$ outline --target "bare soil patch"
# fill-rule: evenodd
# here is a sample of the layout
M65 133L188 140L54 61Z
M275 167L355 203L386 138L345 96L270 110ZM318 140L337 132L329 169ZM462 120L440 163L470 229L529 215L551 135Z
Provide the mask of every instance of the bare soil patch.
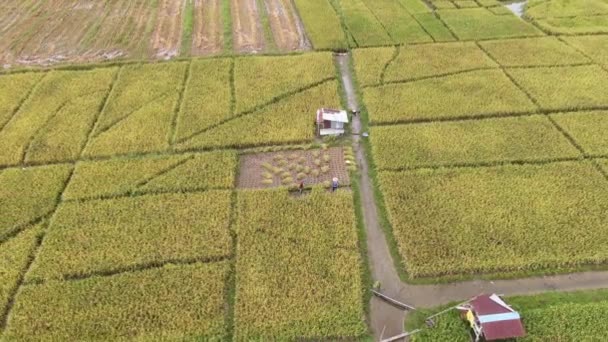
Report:
M245 155L241 157L239 177L237 187L242 188L267 188L281 186L296 186L303 180L305 186L320 184L328 185L334 177L338 178L341 186L350 184L350 180L343 148L339 147L325 149L285 151Z
M178 55L181 42L183 17L186 0L161 0L159 6L157 21L151 42L151 46L154 58L169 59Z
M221 18L222 4L221 0L195 0L194 5L194 23L192 48L191 50L193 55L204 55L215 54L221 52L223 48L223 26Z
M261 52L264 48L264 35L256 0L231 0L232 22L233 20L233 38L235 51L249 53L254 53Z
M310 49L310 45L304 33L303 27L296 12L291 0L265 0L265 6L273 33L275 42L280 50L285 51L300 51Z

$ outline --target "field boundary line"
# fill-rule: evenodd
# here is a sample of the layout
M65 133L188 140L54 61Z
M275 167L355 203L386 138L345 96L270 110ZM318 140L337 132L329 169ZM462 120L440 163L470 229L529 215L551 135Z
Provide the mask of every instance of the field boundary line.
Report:
M2 133L7 125L14 120L14 119L20 111L24 104L30 99L32 95L40 86L52 71L46 71L39 79L19 102L18 104L11 114L8 120L4 124L0 126L0 133Z
M220 256L177 259L168 259L164 260L138 264L118 268L110 270L105 270L95 271L84 274L68 274L62 275L61 282L78 281L96 277L109 277L129 273L134 273L154 269L162 268L168 265L175 265L179 266L190 265L198 263L215 263L229 260L233 257L229 255L218 255ZM32 286L41 285L49 281L55 281L55 279L49 280L39 280L26 282L22 285L26 286Z
M24 285L25 279L30 270L32 265L37 258L47 232L50 228L53 219L62 201L63 194L65 191L73 176L75 168L72 166L69 174L66 178L62 187L56 198L54 208L50 210L49 217L46 222L45 226L37 237L36 243L28 258L27 264L21 273L15 287L9 295L9 299L3 311L0 315L0 331L5 332L10 316L13 307L20 290Z
M235 335L234 331L235 321L234 315L236 299L236 274L237 250L238 236L236 229L238 214L238 198L237 185L239 168L237 163L235 176L233 180L233 188L230 196L230 211L229 216L228 229L231 239L231 248L230 252L231 256L229 264L230 269L225 280L225 290L226 292L224 300L227 307L225 314L224 321L226 328L226 341L232 341Z
M235 75L235 70L236 58L232 56L229 71L229 78L230 94L231 98L230 105L230 115L233 116L235 115L236 107L236 100L237 102L236 96Z
M380 77L380 85L384 85L385 81L386 73L391 64L398 58L401 52L401 46L399 45L394 48L393 54L391 57L384 66L381 72Z
M191 73L193 66L193 60L190 60L187 68L185 68L184 75L181 86L180 92L173 112L168 142L170 147L174 143L177 132L176 126L183 108L185 94L187 90L187 85L189 84L191 77Z
M440 79L461 74L472 73L472 72L489 70L493 70L500 69L497 67L477 67L479 68L474 68L445 73L441 74L425 76L418 77L404 80L398 80L385 82L382 78L382 83L362 86L363 89L370 88L376 88L393 85L402 84L414 83L420 81L432 79ZM385 78L385 70L383 70L381 77ZM386 69L389 65L387 62Z
M86 139L80 148L79 155L79 159L81 158L84 151L89 144L93 137L92 135L98 127L99 121L108 106L109 100L113 95L117 84L124 69L124 66L120 66L116 72L110 85L109 89L97 114L90 128L86 135Z
M9 231L3 234L0 238L0 246L12 239L18 237L22 233L28 230L30 227L38 224L49 218L52 213L52 210L48 210L50 211L33 219L27 222L16 225Z
M216 128L229 122L243 117L249 115L254 114L264 109L269 106L277 103L278 102L303 92L320 86L336 79L335 75L316 82L292 91L284 93L273 98L267 102L257 106L249 110L232 115L232 116L221 121L189 135L176 141L176 143L183 143L194 138L199 135Z
M372 10L369 6L367 2L367 0L359 0L367 9L373 16L377 21L389 38L393 44L398 44L395 39L392 35L388 30L384 23L382 22L378 16L375 11Z
M607 67L602 64L598 62L590 56L584 51L571 44L562 37L558 35L557 39L566 45L578 52L591 61L591 64L597 65L598 66L602 69L608 73L608 67Z
M182 189L161 190L149 191L141 191L133 190L120 193L108 194L78 198L65 199L61 202L70 203L84 203L92 201L109 201L130 198L150 196L158 196L174 194L198 194L213 191L229 191L233 190L232 188L222 187L200 187L202 188Z
M21 164L24 164L26 160L34 142L38 137L48 129L48 125L55 119L60 112L69 105L73 104L77 100L104 92L102 91L94 91L77 96L64 101L44 122L32 135L26 145L22 153L20 161Z
M340 20L340 22L344 35L345 42L347 49L347 51L350 46L349 41L349 36L355 45L355 47L359 47L361 45L357 41L355 37L350 30L344 19L344 14L340 5L341 4L334 2L337 0L324 0L328 2L333 9L335 14L337 15ZM314 49L314 44L313 47Z
M194 159L194 155L190 155L184 157L184 158L169 166L150 176L135 184L135 191L145 186L154 180L172 171L185 164L191 160Z

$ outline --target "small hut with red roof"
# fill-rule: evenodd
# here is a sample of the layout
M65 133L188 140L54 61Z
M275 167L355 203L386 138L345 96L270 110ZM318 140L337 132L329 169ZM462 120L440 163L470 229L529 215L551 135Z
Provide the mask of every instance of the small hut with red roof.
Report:
M461 305L456 308L461 312L461 316L469 322L476 342L481 340L492 341L524 337L526 333L522 323L520 315L507 304L496 294L490 295L480 295Z

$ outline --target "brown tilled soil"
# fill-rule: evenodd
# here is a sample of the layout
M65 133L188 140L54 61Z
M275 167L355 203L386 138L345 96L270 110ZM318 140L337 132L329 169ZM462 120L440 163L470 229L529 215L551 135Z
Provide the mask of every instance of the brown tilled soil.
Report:
M156 25L151 40L152 58L169 59L178 55L180 50L182 31L183 14L185 6L186 0L160 0Z
M231 0L231 5L233 28L233 38L234 48L237 52L248 53L256 53L261 52L264 48L264 34L260 19L260 15L258 9L256 0Z
M307 166L311 170L303 180L305 186L329 182L335 177L337 177L341 186L349 185L350 181L342 148L336 147L325 150L306 150L286 151L245 155L241 157L239 178L237 186L240 188L267 188L281 186L298 185L300 181L296 176L303 171L298 171L295 167L299 166L303 168ZM288 184L282 182L283 176L283 172L289 172L293 182ZM324 173L320 171L322 166L328 166L329 170ZM319 176L313 176L312 170L319 170ZM269 184L263 183L267 178L273 182ZM321 161L320 167L314 163L315 160ZM324 161L323 156L329 156L329 161ZM265 178L264 173L273 175ZM270 170L269 165L277 170ZM316 157L314 153L320 153Z
M305 35L302 24L299 17L296 12L291 0L265 0L265 6L276 43L278 48L282 51L301 51L310 49L310 44Z
M193 39L191 53L194 55L204 55L215 54L221 52L223 48L223 27L221 18L222 14L222 0L195 0L194 7L194 16Z

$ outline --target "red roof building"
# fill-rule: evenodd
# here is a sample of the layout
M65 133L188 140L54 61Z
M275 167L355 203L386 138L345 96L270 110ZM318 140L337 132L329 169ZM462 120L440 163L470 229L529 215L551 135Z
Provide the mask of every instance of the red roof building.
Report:
M468 320L475 335L475 341L479 341L482 339L486 341L491 341L522 337L526 335L519 313L514 310L507 304L496 294L490 295L480 295L472 299L468 302L458 307L464 318Z

